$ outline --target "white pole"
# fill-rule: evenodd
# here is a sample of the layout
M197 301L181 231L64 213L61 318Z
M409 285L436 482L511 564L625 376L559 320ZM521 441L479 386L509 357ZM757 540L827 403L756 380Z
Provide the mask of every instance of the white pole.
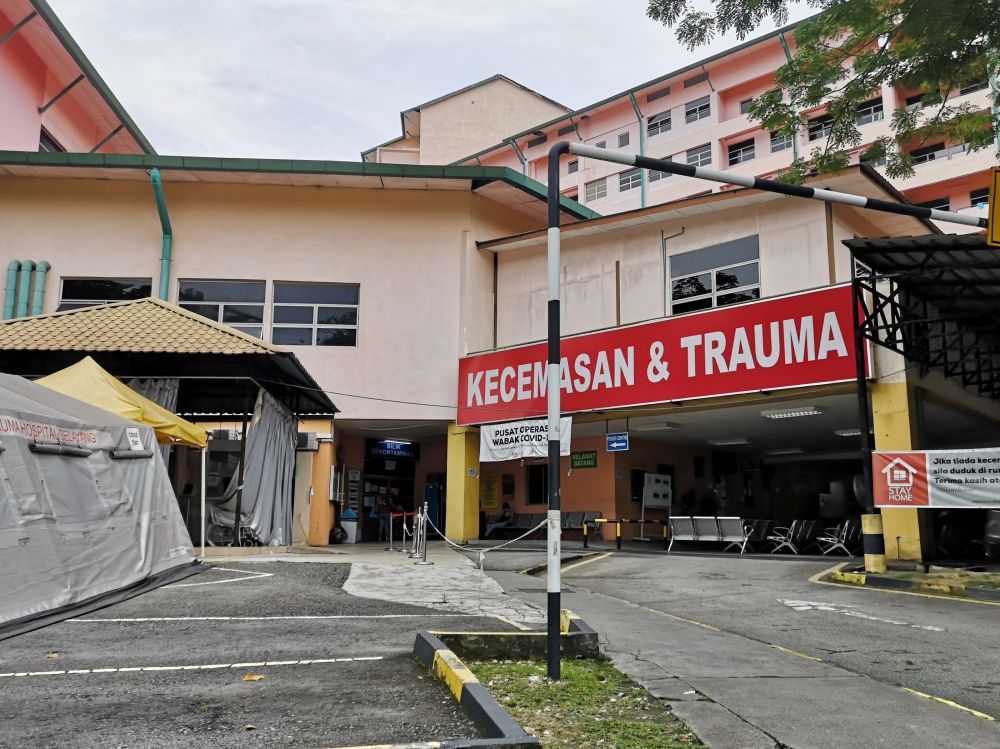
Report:
M206 489L207 479L206 475L207 459L207 444L201 451L200 499L201 513L201 559L205 559L206 535Z

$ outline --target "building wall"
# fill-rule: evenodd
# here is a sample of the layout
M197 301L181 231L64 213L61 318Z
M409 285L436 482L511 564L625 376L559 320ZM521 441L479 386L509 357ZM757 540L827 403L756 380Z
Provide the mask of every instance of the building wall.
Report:
M492 255L476 249L475 241L536 227L530 219L468 192L294 187L169 182L164 187L175 238L169 298L176 301L178 278L266 280L265 330L269 323L273 281L360 283L358 347L292 347L306 368L333 397L345 418L453 419L459 354L492 343ZM46 280L44 312L54 312L59 301L61 277L150 277L156 290L160 263L161 233L150 188L144 181L4 179L0 183L0 261L21 260L48 261L53 266ZM341 393L443 406L419 406L349 397Z
M564 109L502 79L497 79L465 92L451 96L420 110L420 164L448 164L468 154L485 148L535 123L547 120L565 113Z

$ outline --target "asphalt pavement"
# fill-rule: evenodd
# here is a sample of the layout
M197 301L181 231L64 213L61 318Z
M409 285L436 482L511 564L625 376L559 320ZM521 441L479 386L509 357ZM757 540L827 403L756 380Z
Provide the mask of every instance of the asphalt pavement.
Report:
M144 747L197 749L201 747L323 747L476 737L478 733L447 690L412 659L413 634L420 629L511 628L497 619L442 606L433 608L349 595L343 589L351 564L225 562L205 573L95 613L4 641L0 656L0 747Z
M856 745L919 748L1000 746L1000 728L985 717L1000 717L1000 688L996 652L1000 608L982 604L817 584L809 580L837 560L706 555L602 554L564 565L564 605L572 608L600 632L603 645L619 667L671 702L711 747L839 747ZM545 599L544 578L530 578L510 572L536 563L538 552L488 556L492 576L510 592L536 604Z

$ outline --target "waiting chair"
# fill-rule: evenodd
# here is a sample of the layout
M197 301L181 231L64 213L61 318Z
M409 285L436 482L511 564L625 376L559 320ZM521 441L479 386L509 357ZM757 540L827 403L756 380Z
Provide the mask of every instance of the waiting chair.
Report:
M696 541L698 538L694 528L693 518L680 516L669 518L668 522L670 531L670 541L667 550L669 554L675 541Z
M728 544L723 551L727 551L734 547L739 548L741 556L746 548L749 538L746 527L743 520L738 517L717 517L717 523L719 540Z

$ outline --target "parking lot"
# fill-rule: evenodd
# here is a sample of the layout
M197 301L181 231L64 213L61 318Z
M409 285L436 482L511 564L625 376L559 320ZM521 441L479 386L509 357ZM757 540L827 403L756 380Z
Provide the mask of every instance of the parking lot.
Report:
M350 573L350 564L273 562L266 564L227 562L179 583L86 616L4 641L0 647L0 747L329 747L477 736L475 729L444 687L411 659L414 633L419 629L504 628L510 626L493 618L352 596L341 590Z

